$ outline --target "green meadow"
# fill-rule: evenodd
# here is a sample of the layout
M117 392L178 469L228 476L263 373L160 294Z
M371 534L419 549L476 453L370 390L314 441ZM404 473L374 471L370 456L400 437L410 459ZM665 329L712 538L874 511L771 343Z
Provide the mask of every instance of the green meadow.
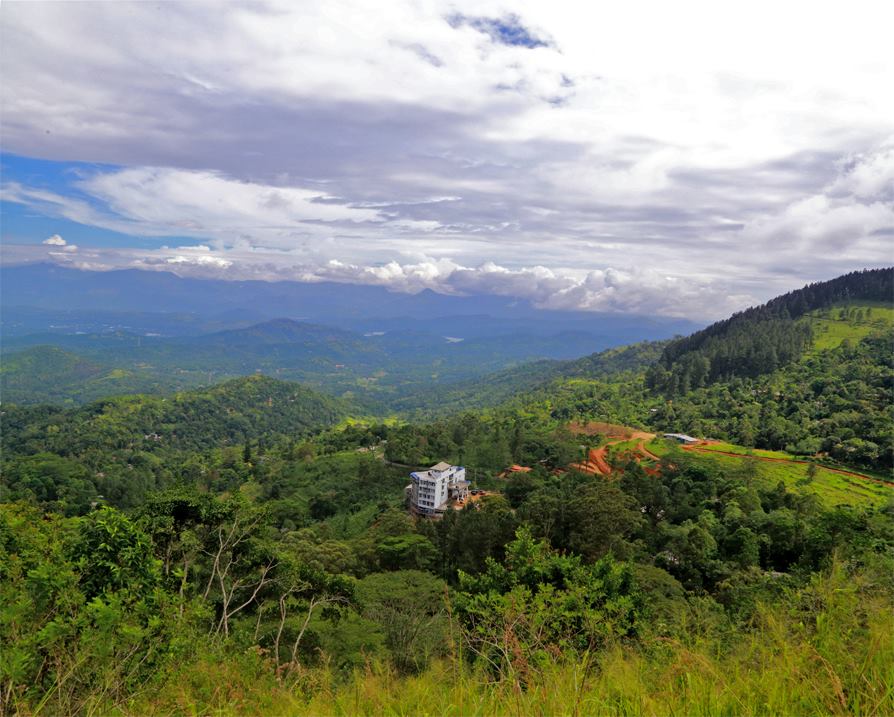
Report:
M649 451L663 457L682 453L692 460L709 462L721 469L732 470L739 473L750 472L752 481L765 488L770 488L782 481L788 489L816 494L824 506L882 507L894 498L894 488L869 477L861 478L842 474L817 463L813 477L809 473L811 463L798 460L784 452L755 450L744 447L721 443L704 446L709 450L739 453L742 457L688 450L683 452L674 444L662 439L655 439L648 444ZM791 461L786 463L755 460L760 457L783 458Z
M861 303L838 304L832 307L811 312L803 320L810 323L814 333L813 353L838 347L846 340L854 343L870 335L890 330L894 323L894 307L886 303L859 302Z

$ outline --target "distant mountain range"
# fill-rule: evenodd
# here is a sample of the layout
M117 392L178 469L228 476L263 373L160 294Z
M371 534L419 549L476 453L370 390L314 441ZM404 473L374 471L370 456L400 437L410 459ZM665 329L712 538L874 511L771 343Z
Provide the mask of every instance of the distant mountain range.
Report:
M577 359L524 361L562 336L493 336L457 341L413 329L362 333L283 318L196 336L148 336L120 331L80 334L60 333L8 338L0 372L4 404L81 403L112 395L131 393L169 394L178 389L216 384L227 378L259 374L296 381L340 397L334 416L396 413L417 418L438 418L474 409L516 410L562 422L588 416L665 431L724 437L746 445L806 455L828 454L838 460L880 471L890 465L891 427L886 415L891 399L894 268L855 273L796 291L681 338L610 348ZM262 383L227 384L233 386L274 386L267 378L255 377Z
M539 359L570 359L631 342L669 338L698 328L692 321L655 317L539 310L527 303L496 296L456 297L425 291L418 294L397 294L378 287L337 284L183 279L170 273L133 271L87 272L43 264L0 269L4 364L1 375L4 402L83 402L115 393L169 391L214 383L227 378L258 373L300 381L325 391L384 406L413 393L468 380Z
M284 318L338 327L363 333L382 331L413 330L465 338L509 334L550 335L565 331L582 331L602 341L602 347L689 333L703 325L695 321L653 316L633 316L608 313L551 311L534 308L528 301L492 295L450 296L427 290L414 294L396 293L381 287L333 283L235 281L183 278L167 272L128 270L101 272L75 270L48 264L0 267L0 296L3 306L3 334L8 336L42 332L54 324L59 332L96 331L105 326L138 333L199 334L217 329L242 327L272 319Z

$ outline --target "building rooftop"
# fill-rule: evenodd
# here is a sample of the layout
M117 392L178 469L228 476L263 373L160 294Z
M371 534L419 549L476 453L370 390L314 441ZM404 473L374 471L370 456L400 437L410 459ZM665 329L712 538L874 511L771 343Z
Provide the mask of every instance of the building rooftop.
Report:
M452 466L447 463L442 461L431 467L429 470L433 471L437 471L439 472L447 470Z
M698 442L699 439L685 434L675 433L666 433L662 435L665 438L672 438L680 441L689 442Z

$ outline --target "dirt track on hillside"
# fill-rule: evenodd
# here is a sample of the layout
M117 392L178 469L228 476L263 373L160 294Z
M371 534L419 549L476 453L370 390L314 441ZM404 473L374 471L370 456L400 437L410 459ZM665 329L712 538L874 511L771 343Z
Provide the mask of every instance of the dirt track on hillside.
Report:
M633 439L638 439L634 451L647 459L660 462L661 458L647 449L645 443L653 439L656 435L610 424L590 424L586 426L575 426L577 433L592 435L591 431L596 428L608 429L608 435L614 439L597 448L589 450L587 461L570 464L570 468L587 474L606 476L612 472L607 460L609 446ZM683 450L709 454L715 454L738 458L752 457L760 461L779 463L788 463L809 466L809 461L796 460L761 456L751 456L725 451L713 450L697 445L682 446ZM843 469L833 468L818 464L817 465L827 471L841 475L887 486L894 487L894 482Z
M697 445L692 445L688 446L683 446L683 450L689 451L693 451L705 454L713 454L722 455L739 458L753 458L759 461L781 463L788 463L800 465L810 465L809 461L794 460L753 455L748 455L725 451L708 449ZM894 487L894 482L881 479L875 478L858 473L841 469L832 468L819 464L816 465L827 471L838 474Z
M634 430L618 426L611 426L615 429L623 429L623 431L618 431L615 435L622 433L622 437L611 440L598 448L590 450L586 461L570 464L572 469L591 474L605 476L611 474L611 468L607 461L608 448L612 445L633 439L639 439L636 447L637 451L644 455L656 460L661 460L647 451L644 445L644 441L654 439L654 434ZM608 426L612 424L598 424ZM586 431L578 431L583 433Z
M599 475L608 475L611 470L606 460L607 451L607 447L604 446L597 449L591 449L585 462L580 462L571 464L571 468L584 473Z
M638 452L645 456L647 458L659 462L661 461L661 458L647 449L645 446L645 439L638 441L637 448Z

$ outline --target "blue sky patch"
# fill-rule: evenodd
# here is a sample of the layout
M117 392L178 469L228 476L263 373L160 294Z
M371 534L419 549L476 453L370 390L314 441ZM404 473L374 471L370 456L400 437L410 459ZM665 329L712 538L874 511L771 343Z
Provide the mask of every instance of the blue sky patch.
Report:
M465 25L473 28L488 35L493 41L503 45L524 47L528 48L549 47L550 43L538 37L521 23L520 17L512 13L501 18L474 17L457 14L450 17L448 21L454 27Z
M71 220L56 212L42 211L37 202L29 204L0 200L0 214L2 218L2 242L12 244L39 244L52 235L59 234L67 243L101 247L157 248L165 245L188 246L200 244L204 241L193 237L132 235ZM3 187L18 184L33 190L42 190L55 195L87 204L99 213L114 216L106 205L79 188L79 181L94 174L122 169L117 165L79 162L53 161L0 152L0 172Z

